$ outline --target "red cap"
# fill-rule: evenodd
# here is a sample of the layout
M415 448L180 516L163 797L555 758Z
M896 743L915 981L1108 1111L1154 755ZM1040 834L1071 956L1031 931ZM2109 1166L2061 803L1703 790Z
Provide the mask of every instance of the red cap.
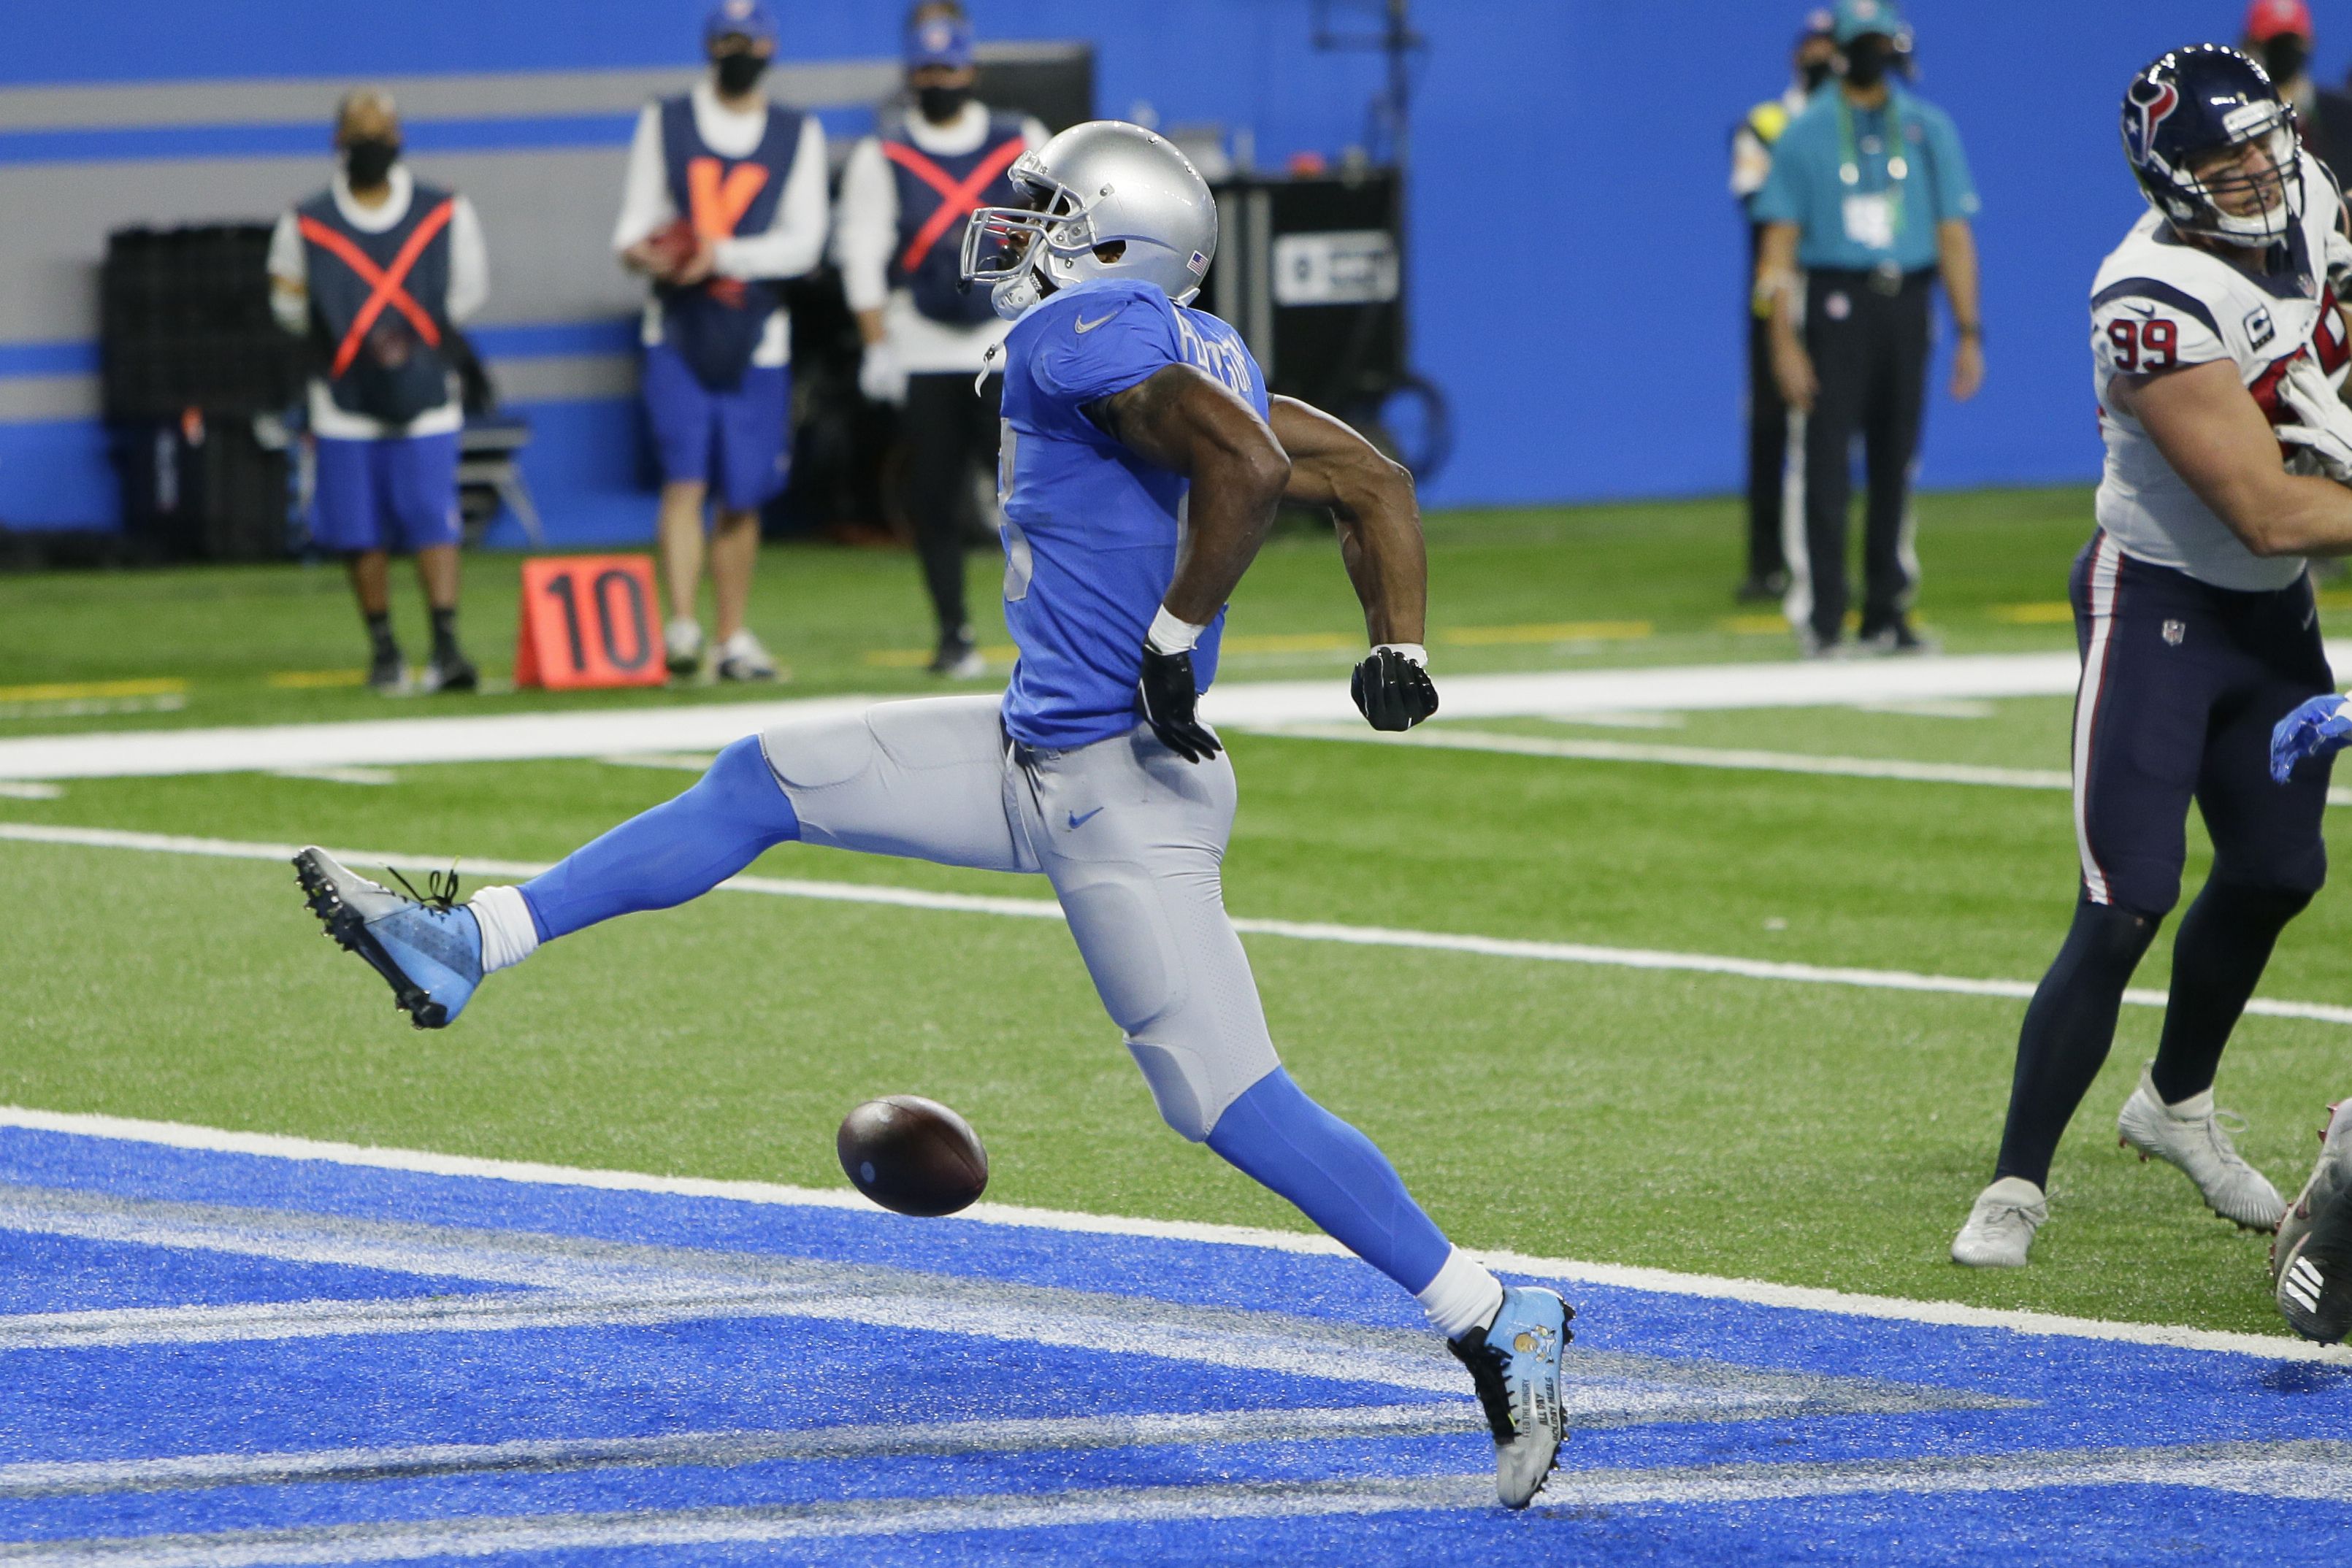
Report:
M2252 0L2247 14L2244 30L2246 37L2256 43L2264 43L2281 35L2293 34L2308 40L2314 36L2314 25L2306 0Z

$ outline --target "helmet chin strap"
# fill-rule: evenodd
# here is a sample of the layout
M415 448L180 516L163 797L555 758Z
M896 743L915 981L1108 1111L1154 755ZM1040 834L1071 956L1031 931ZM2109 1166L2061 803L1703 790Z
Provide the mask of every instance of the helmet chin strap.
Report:
M1015 322L1043 299L1043 292L1034 273L1025 271L1018 276L1002 280L993 287L991 296L992 308L1001 319Z

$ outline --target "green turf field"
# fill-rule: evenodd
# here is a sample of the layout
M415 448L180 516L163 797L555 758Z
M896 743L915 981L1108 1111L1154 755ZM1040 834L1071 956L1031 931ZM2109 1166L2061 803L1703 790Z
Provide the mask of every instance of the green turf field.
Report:
M582 934L494 981L454 1030L411 1032L372 973L323 940L278 864L0 841L0 965L7 1007L0 1101L553 1162L838 1186L831 1129L850 1103L877 1092L919 1091L964 1108L992 1145L995 1198L1058 1207L1298 1227L1297 1216L1164 1129L1055 923L732 894ZM1302 1082L1383 1143L1439 1218L1465 1244L1895 1294L2273 1333L2261 1243L2205 1215L2184 1177L2117 1151L2111 1124L2161 1016L2127 1007L2114 1057L2058 1162L2051 1222L2029 1271L1989 1277L1951 1267L1944 1249L1991 1164L2021 1002L1251 938L1276 1034ZM1244 802L1227 878L1236 915L2031 981L2068 919L2075 863L2064 792L1234 735ZM350 662L349 607L333 579L289 570L0 580L0 688L181 677L185 706L163 713L43 715L31 709L85 699L20 696L13 733L468 711L462 698L388 704L346 689L270 685L268 676ZM1785 639L1727 626L1732 509L1707 504L1433 518L1437 673L1786 656ZM55 800L0 800L6 821L541 861L688 783L690 773L569 761L401 768L378 788L253 774L69 782ZM1477 730L2049 770L2065 767L2065 703L2035 699L1889 712L1841 708L1659 716L1649 729L1498 719ZM2071 628L2026 607L2060 600L2087 498L2076 492L1925 498L1926 619L1965 650L2070 648ZM758 623L813 690L927 690L919 674L867 659L923 640L912 564L901 556L788 548L768 557ZM2224 1067L2221 1098L2252 1119L2240 1146L2283 1187L2300 1182L2324 1101L2342 1092L2352 1027L2252 1017ZM1346 652L1275 642L1349 632L1348 592L1328 544L1297 536L1277 542L1236 605L1234 676L1345 671ZM2263 994L2324 1004L2352 1000L2352 906L2331 893L2285 936ZM1045 897L1041 883L790 847L755 868L772 874ZM510 634L498 595L510 561L473 562L474 635L485 652ZM1646 621L1647 634L1534 630ZM2167 942L2139 978L2162 986Z
M358 687L366 646L339 569L323 566L190 569L165 572L0 576L0 735L44 732L128 718L142 725L219 724L382 716L384 702ZM1430 517L1433 645L1454 672L1785 657L1790 641L1772 607L1734 606L1726 590L1737 573L1738 510L1729 501L1442 515ZM2064 645L2066 629L2038 619L2064 596L2064 566L2088 532L2088 492L2062 490L1922 497L1927 617L1957 650ZM904 693L934 689L919 668L931 632L910 556L809 545L769 549L757 581L751 622L793 671L796 691ZM1346 670L1363 627L1328 535L1297 529L1271 542L1236 600L1227 671L1235 679ZM517 557L483 556L468 563L462 631L488 676L504 678L513 664ZM683 693L417 698L414 712L666 702L771 692L695 687ZM413 660L427 646L414 582L395 575L394 620ZM983 564L973 567L974 607L983 644L1003 644Z

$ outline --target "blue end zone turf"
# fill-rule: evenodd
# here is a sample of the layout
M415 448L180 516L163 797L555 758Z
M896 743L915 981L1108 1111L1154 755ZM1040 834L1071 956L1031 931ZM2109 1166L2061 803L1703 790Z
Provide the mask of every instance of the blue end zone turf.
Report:
M23 1563L457 1562L536 1563L1283 1562L1286 1565L1617 1561L1670 1563L2327 1560L2352 1540L2352 1368L2315 1361L1887 1319L1580 1283L1563 1469L1525 1517L1494 1505L1489 1445L1461 1375L1392 1286L1354 1260L1276 1248L890 1216L863 1209L415 1172L14 1128L0 1138L0 1563Z

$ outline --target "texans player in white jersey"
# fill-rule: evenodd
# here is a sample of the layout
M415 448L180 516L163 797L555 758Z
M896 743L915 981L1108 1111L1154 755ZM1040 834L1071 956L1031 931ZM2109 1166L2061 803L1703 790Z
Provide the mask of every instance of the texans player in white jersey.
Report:
M1354 674L1356 702L1376 728L1405 730L1437 709L1423 652L1426 562L1410 476L1337 420L1266 391L1261 371L1233 328L1187 306L1216 251L1216 205L1198 173L1169 142L1132 124L1097 122L1070 129L1011 165L1026 205L980 208L967 229L962 271L1015 323L1006 340L1000 484L1005 517L1007 622L1021 654L1006 694L881 704L848 718L791 722L733 744L688 793L615 829L523 887L403 899L308 849L295 862L311 905L340 942L374 965L422 1028L451 1021L484 976L587 924L698 896L788 840L1049 878L1096 986L1169 1124L1293 1202L1316 1223L1413 1294L1470 1373L1496 1439L1497 1495L1522 1508L1552 1469L1563 1431L1559 1371L1570 1310L1552 1291L1503 1284L1446 1240L1370 1140L1308 1099L1279 1064L1244 950L1223 905L1220 870L1236 805L1234 770L1195 706L1213 675L1225 605L1285 499L1331 511L1374 648Z
M1951 1248L1957 1262L2020 1267L2047 1212L2044 1187L2058 1139L2109 1052L2124 988L2179 895L2188 810L2195 801L2215 847L2213 871L2179 924L2161 1043L2117 1118L2122 1143L2184 1170L2213 1212L2252 1230L2273 1230L2286 1208L2270 1182L2238 1155L2213 1107L2218 1060L2282 930L2323 884L2326 766L2308 767L2284 790L2264 778L2273 727L2308 697L2333 690L2305 558L2352 552L2352 414L2337 395L2348 355L2341 296L2352 260L2335 180L2298 145L2293 115L2260 68L2235 50L2203 45L2166 54L2133 78L2123 103L2124 148L2152 209L2099 269L2092 296L2092 348L2107 461L2095 502L2098 529L2076 563L2071 585L2084 665L2074 716L2074 789L2081 878L2073 926L2025 1016L1996 1173Z

